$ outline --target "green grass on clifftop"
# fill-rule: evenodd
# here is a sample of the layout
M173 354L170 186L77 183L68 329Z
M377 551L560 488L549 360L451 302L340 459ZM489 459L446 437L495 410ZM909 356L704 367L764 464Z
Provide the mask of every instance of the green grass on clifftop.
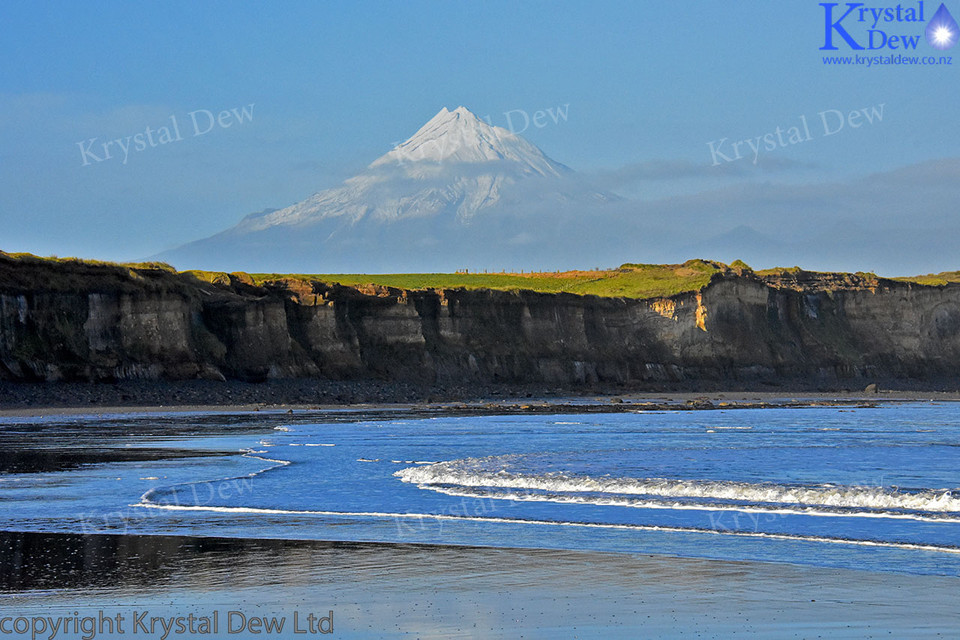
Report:
M274 282L281 286L283 281L317 282L363 288L370 285L412 290L437 289L454 289L520 291L631 298L667 297L704 288L716 274L751 274L780 286L789 286L792 277L803 286L815 286L806 281L819 279L827 287L875 287L878 277L870 272L855 274L808 272L798 267L768 269L754 272L746 263L738 260L729 265L698 259L671 265L626 263L615 269L522 273L469 273L369 274L254 274L191 270L179 272L165 263L114 263L74 258L40 257L23 253L6 253L0 250L0 290L96 291L148 289L192 293L199 281L219 286L234 287L246 285L256 286ZM942 286L960 283L960 271L891 279L926 286Z
M566 293L612 297L644 298L666 296L699 289L707 285L713 275L723 269L723 265L703 260L691 260L681 265L624 264L620 268L608 270L534 273L381 274L298 274L294 275L274 274L250 274L256 284L283 279L311 280L350 286L376 285L407 289L455 289L528 290L547 293Z
M952 271L950 272L943 272L936 274L930 274L911 277L896 278L894 279L906 282L911 282L923 285L940 286L952 283L956 283L960 282L960 271Z
M183 281L174 268L164 263L155 262L145 263L117 263L68 257L40 257L26 253L7 253L0 250L0 290L23 290L73 292L92 290L101 292L112 291L132 291L146 289L154 291L168 291L183 289Z

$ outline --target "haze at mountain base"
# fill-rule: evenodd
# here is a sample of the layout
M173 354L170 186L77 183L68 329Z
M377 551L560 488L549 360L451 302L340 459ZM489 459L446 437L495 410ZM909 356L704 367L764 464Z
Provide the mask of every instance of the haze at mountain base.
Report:
M429 271L480 268L500 269L531 268L554 269L597 262L599 255L623 262L636 255L636 248L623 243L623 252L610 251L611 242L636 235L637 228L624 228L622 217L627 201L593 187L567 167L551 159L531 143L505 129L487 124L462 106L452 111L444 108L409 139L372 163L364 172L289 207L249 215L232 229L155 256L180 267L264 271Z

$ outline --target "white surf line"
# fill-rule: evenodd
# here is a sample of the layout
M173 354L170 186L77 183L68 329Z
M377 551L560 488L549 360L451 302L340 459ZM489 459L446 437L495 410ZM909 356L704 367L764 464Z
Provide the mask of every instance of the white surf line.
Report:
M960 547L948 547L944 546L824 537L740 531L646 525L586 523L510 518L493 518L473 516L456 516L441 514L400 513L380 512L350 512L315 510L295 510L243 507L189 506L141 503L129 506L167 510L278 515L315 515L328 516L427 519L475 522L592 528L661 532L696 533L805 542L809 542L928 551L960 555Z
M811 487L687 480L608 478L572 478L560 476L533 476L502 471L497 473L460 471L453 466L457 460L424 467L411 467L393 473L402 481L433 490L454 489L466 490L535 491L547 495L568 494L581 497L585 494L597 493L620 496L626 495L665 501L672 499L719 500L731 506L756 507L766 510L790 507L798 510L806 508L860 510L865 513L878 514L887 511L911 511L923 514L960 514L960 499L953 497L953 489L931 489L912 494L886 491L882 488L836 485Z
M247 474L204 480L199 480L172 484L153 488L144 493L140 498L140 503L130 506L145 506L155 493L161 491L168 491L180 487L230 481L231 480L240 480L246 478L254 478L269 471L290 465L291 461L266 458L259 455L255 455L252 450L248 450L240 456L245 458L254 459L274 464L264 469L261 469Z
M832 511L817 511L812 504L810 510L804 510L785 508L770 508L720 504L712 505L664 504L653 502L633 501L622 499L611 498L606 501L584 499L515 494L511 495L484 494L435 486L417 484L418 488L433 491L454 497L461 497L512 500L518 502L548 502L560 504L580 504L600 506L614 506L632 508L699 511L733 511L746 513L767 514L799 515L819 517L850 517L900 519L937 523L960 523L960 518L926 516L915 514L902 514L862 511L845 513Z

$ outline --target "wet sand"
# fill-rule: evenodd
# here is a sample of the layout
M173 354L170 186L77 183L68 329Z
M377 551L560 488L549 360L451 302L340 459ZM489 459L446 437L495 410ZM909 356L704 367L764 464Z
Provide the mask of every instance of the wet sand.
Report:
M883 391L877 394L826 392L803 392L737 391L733 392L622 393L608 394L522 396L518 397L484 396L464 400L393 402L294 403L206 402L155 404L64 404L40 402L21 406L0 401L0 417L97 416L169 412L220 413L333 412L345 410L378 412L383 411L430 412L463 415L468 414L516 412L595 412L591 407L606 407L596 412L623 412L641 410L762 408L768 406L856 405L889 402L960 402L960 392L908 391Z
M629 554L443 546L122 535L84 535L0 532L0 626L3 618L125 616L125 633L97 633L95 637L161 638L163 632L131 634L133 614L148 611L150 617L219 617L218 634L170 633L167 638L305 637L300 631L333 613L334 638L598 638L741 637L774 638L955 637L960 627L955 595L960 591L960 578L855 571L757 562L737 562ZM727 403L783 405L829 402L956 401L958 397L931 393L858 395L724 392L523 400L488 399L474 403L398 404L352 406L308 406L216 405L212 410L234 414L236 420L226 427L219 416L199 416L178 429L177 436L257 429L272 421L328 419L355 420L358 411L371 419L408 413L494 411L546 403L546 410L635 410L640 403L666 404L696 410ZM134 407L96 408L96 414L118 414L100 426L134 435L152 430L160 412L204 410L197 406ZM32 437L49 453L68 441L68 449L103 438L84 424L55 420ZM283 633L231 633L242 616L247 620L261 616L285 621ZM90 407L9 410L5 416L93 414ZM91 462L114 451L91 449L69 464ZM143 421L128 418L147 412ZM65 464L62 457L44 464ZM1 634L12 639L31 635Z
M780 401L785 399L895 401L960 400L960 380L940 381L924 387L913 380L880 386L878 393L866 393L862 382L834 388L797 385L772 386L759 384L752 386L717 384L702 389L692 384L659 387L635 388L616 386L564 388L545 385L515 385L503 384L435 386L378 381L333 381L296 379L248 383L237 381L127 381L115 383L22 383L0 382L0 415L47 415L54 411L61 414L170 410L186 411L287 409L346 408L360 405L404 407L464 403L556 401L570 398L607 403L620 399L651 402L672 401L682 403L690 400L707 399L715 403L730 402Z
M775 564L732 562L654 556L464 547L170 537L2 533L0 543L0 616L125 616L124 634L97 634L101 637L161 637L130 633L133 613L147 611L152 616L219 616L219 633L192 637L305 637L294 632L294 613L302 630L310 613L318 620L332 612L333 634L324 637L361 638L589 638L747 637L780 638L952 637L960 627L960 615L955 606L960 579L892 573L876 573ZM283 634L228 634L226 624L230 610L247 618L266 616L286 620Z

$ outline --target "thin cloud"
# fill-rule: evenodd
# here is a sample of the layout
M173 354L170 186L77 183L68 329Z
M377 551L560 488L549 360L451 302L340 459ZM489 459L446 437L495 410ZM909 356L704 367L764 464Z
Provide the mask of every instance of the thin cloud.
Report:
M605 188L614 188L630 186L655 181L670 181L690 179L736 179L765 174L772 174L812 169L817 165L798 161L783 157L764 157L756 165L745 162L727 162L716 165L705 162L697 162L686 160L677 160L657 159L626 165L617 169L590 174L591 181Z

